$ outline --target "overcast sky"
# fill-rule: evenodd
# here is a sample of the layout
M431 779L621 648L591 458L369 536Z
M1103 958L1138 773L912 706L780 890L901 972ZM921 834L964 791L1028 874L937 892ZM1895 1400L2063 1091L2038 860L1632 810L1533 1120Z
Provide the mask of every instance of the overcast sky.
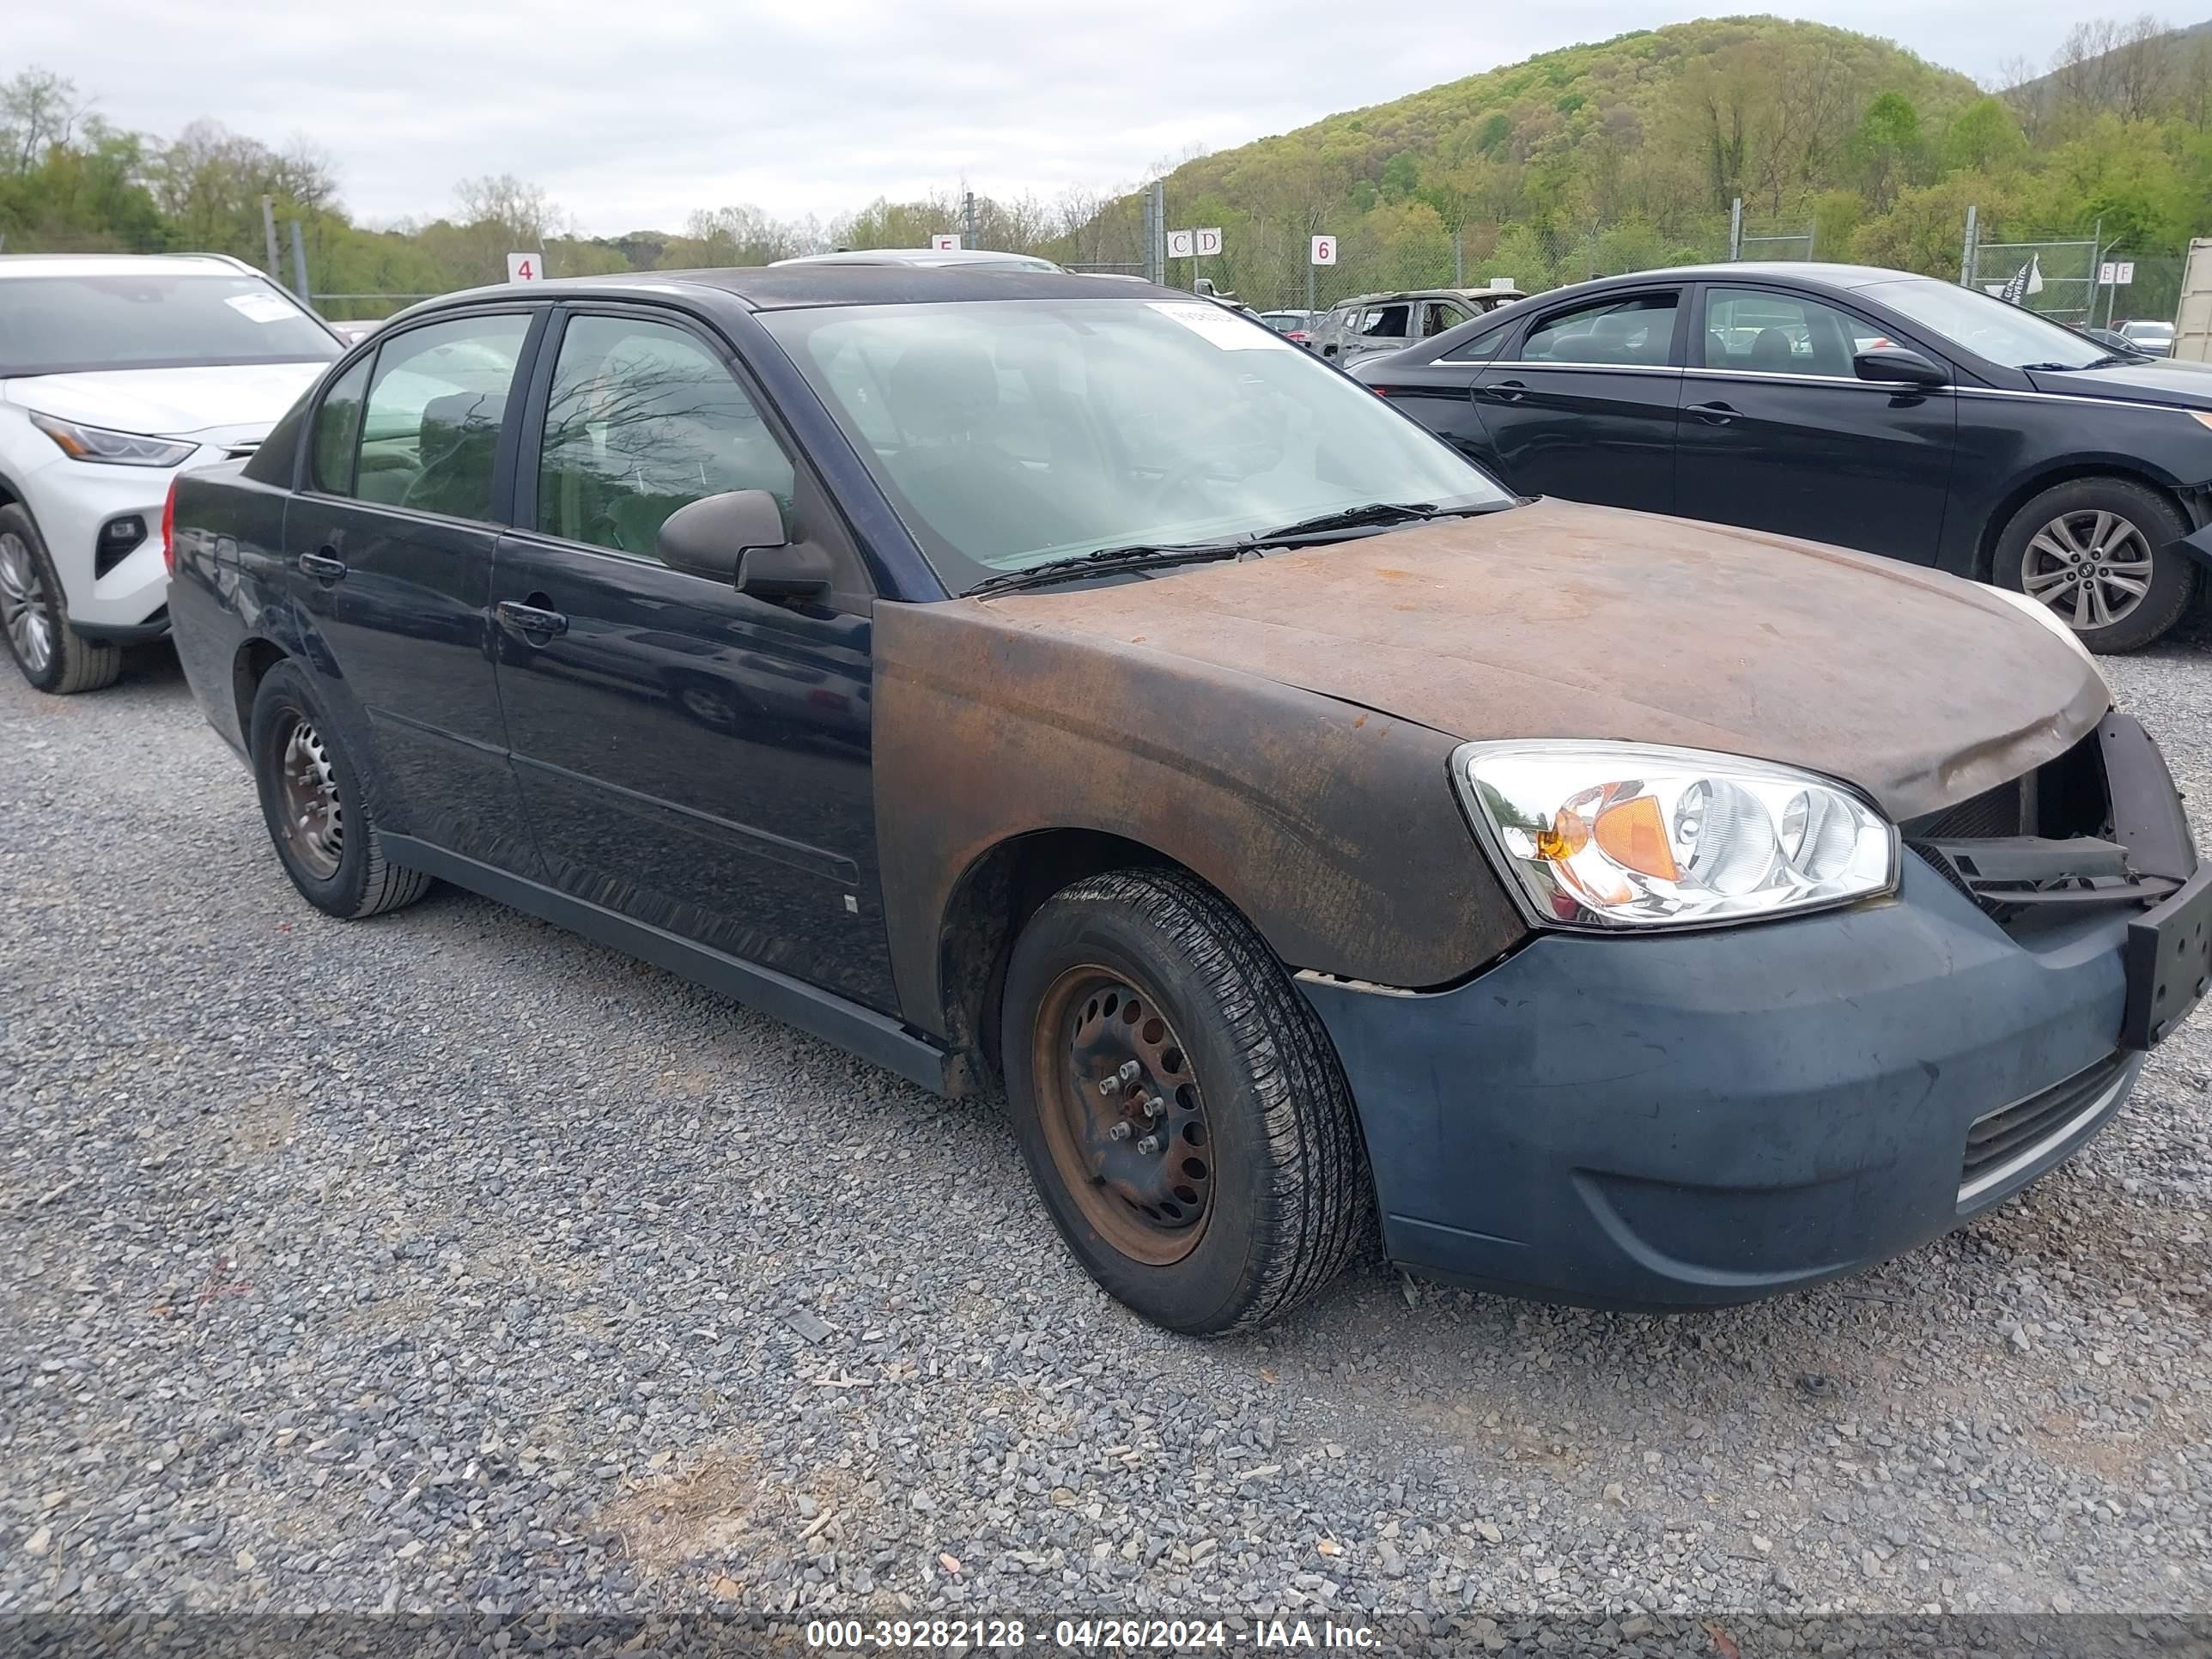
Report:
M372 222L447 211L459 178L507 172L544 185L588 234L678 226L690 209L747 202L781 216L834 215L873 199L957 188L1006 196L1133 183L1152 161L1197 144L1219 149L1547 50L1697 15L1648 0L1576 0L1537 6L1425 0L1395 8L1323 0L1133 0L1080 7L1024 0L443 0L308 9L292 0L232 0L209 9L144 0L23 1L8 30L8 58L68 74L112 122L165 135L202 116L275 143L305 133L334 160L349 210ZM1935 61L1982 77L2021 55L2042 62L2083 10L2053 0L1819 0L1772 9L1887 36Z

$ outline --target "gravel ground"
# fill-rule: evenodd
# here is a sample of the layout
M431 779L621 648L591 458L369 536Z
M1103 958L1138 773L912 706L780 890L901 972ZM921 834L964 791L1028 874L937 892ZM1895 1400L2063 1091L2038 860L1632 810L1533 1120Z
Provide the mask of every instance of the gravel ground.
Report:
M1472 1609L1643 1614L1687 1609L2212 1609L2212 1018L2201 1018L2153 1058L2131 1108L2087 1153L1976 1225L1859 1279L1755 1307L1680 1319L1548 1310L1405 1281L1372 1256L1288 1324L1261 1337L1200 1345L1147 1328L1096 1291L1058 1245L994 1109L946 1103L649 968L457 891L368 925L330 922L295 898L267 848L246 775L195 711L172 657L155 651L112 693L47 700L0 673L0 1612L179 1608L845 1612L1388 1610L1437 1623ZM2212 846L2212 617L2154 654L2112 665L2123 700L2158 731Z

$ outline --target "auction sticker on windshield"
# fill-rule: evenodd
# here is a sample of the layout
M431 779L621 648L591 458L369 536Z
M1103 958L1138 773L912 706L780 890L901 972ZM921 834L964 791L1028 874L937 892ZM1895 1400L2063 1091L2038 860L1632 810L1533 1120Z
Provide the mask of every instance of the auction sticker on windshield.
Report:
M1150 302L1151 308L1201 337L1222 350L1268 349L1293 350L1298 349L1265 326L1249 323L1215 306L1202 301L1188 302Z
M266 324L288 320L301 314L294 307L270 295L252 293L228 297L226 303L252 321Z

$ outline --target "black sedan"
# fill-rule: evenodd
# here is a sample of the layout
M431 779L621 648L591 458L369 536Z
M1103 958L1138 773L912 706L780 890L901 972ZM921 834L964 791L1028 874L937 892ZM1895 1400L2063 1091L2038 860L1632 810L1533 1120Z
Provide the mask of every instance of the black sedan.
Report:
M2148 646L2180 620L2212 565L2212 374L2195 365L2144 361L1971 289L1889 270L1816 264L1733 264L1623 276L1565 289L1358 366L1355 374L1522 493L1629 507L1836 543L2003 585L2040 599L2100 653Z

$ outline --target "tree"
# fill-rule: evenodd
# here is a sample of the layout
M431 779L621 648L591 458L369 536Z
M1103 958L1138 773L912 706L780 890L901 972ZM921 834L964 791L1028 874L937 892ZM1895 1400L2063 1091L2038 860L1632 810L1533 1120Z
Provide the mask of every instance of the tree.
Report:
M1903 94L1892 91L1878 95L1868 106L1858 125L1854 144L1869 201L1877 212L1887 210L1893 203L1899 187L1909 182L1920 158L1921 144L1918 112Z
M1947 170L1965 169L1986 173L2011 169L2026 161L2029 144L2013 111L1997 96L1984 96L1961 112L1950 124L1942 140L1942 157Z
M18 175L27 173L50 149L69 147L76 125L90 107L79 95L73 80L33 66L21 72L0 87L0 169Z

